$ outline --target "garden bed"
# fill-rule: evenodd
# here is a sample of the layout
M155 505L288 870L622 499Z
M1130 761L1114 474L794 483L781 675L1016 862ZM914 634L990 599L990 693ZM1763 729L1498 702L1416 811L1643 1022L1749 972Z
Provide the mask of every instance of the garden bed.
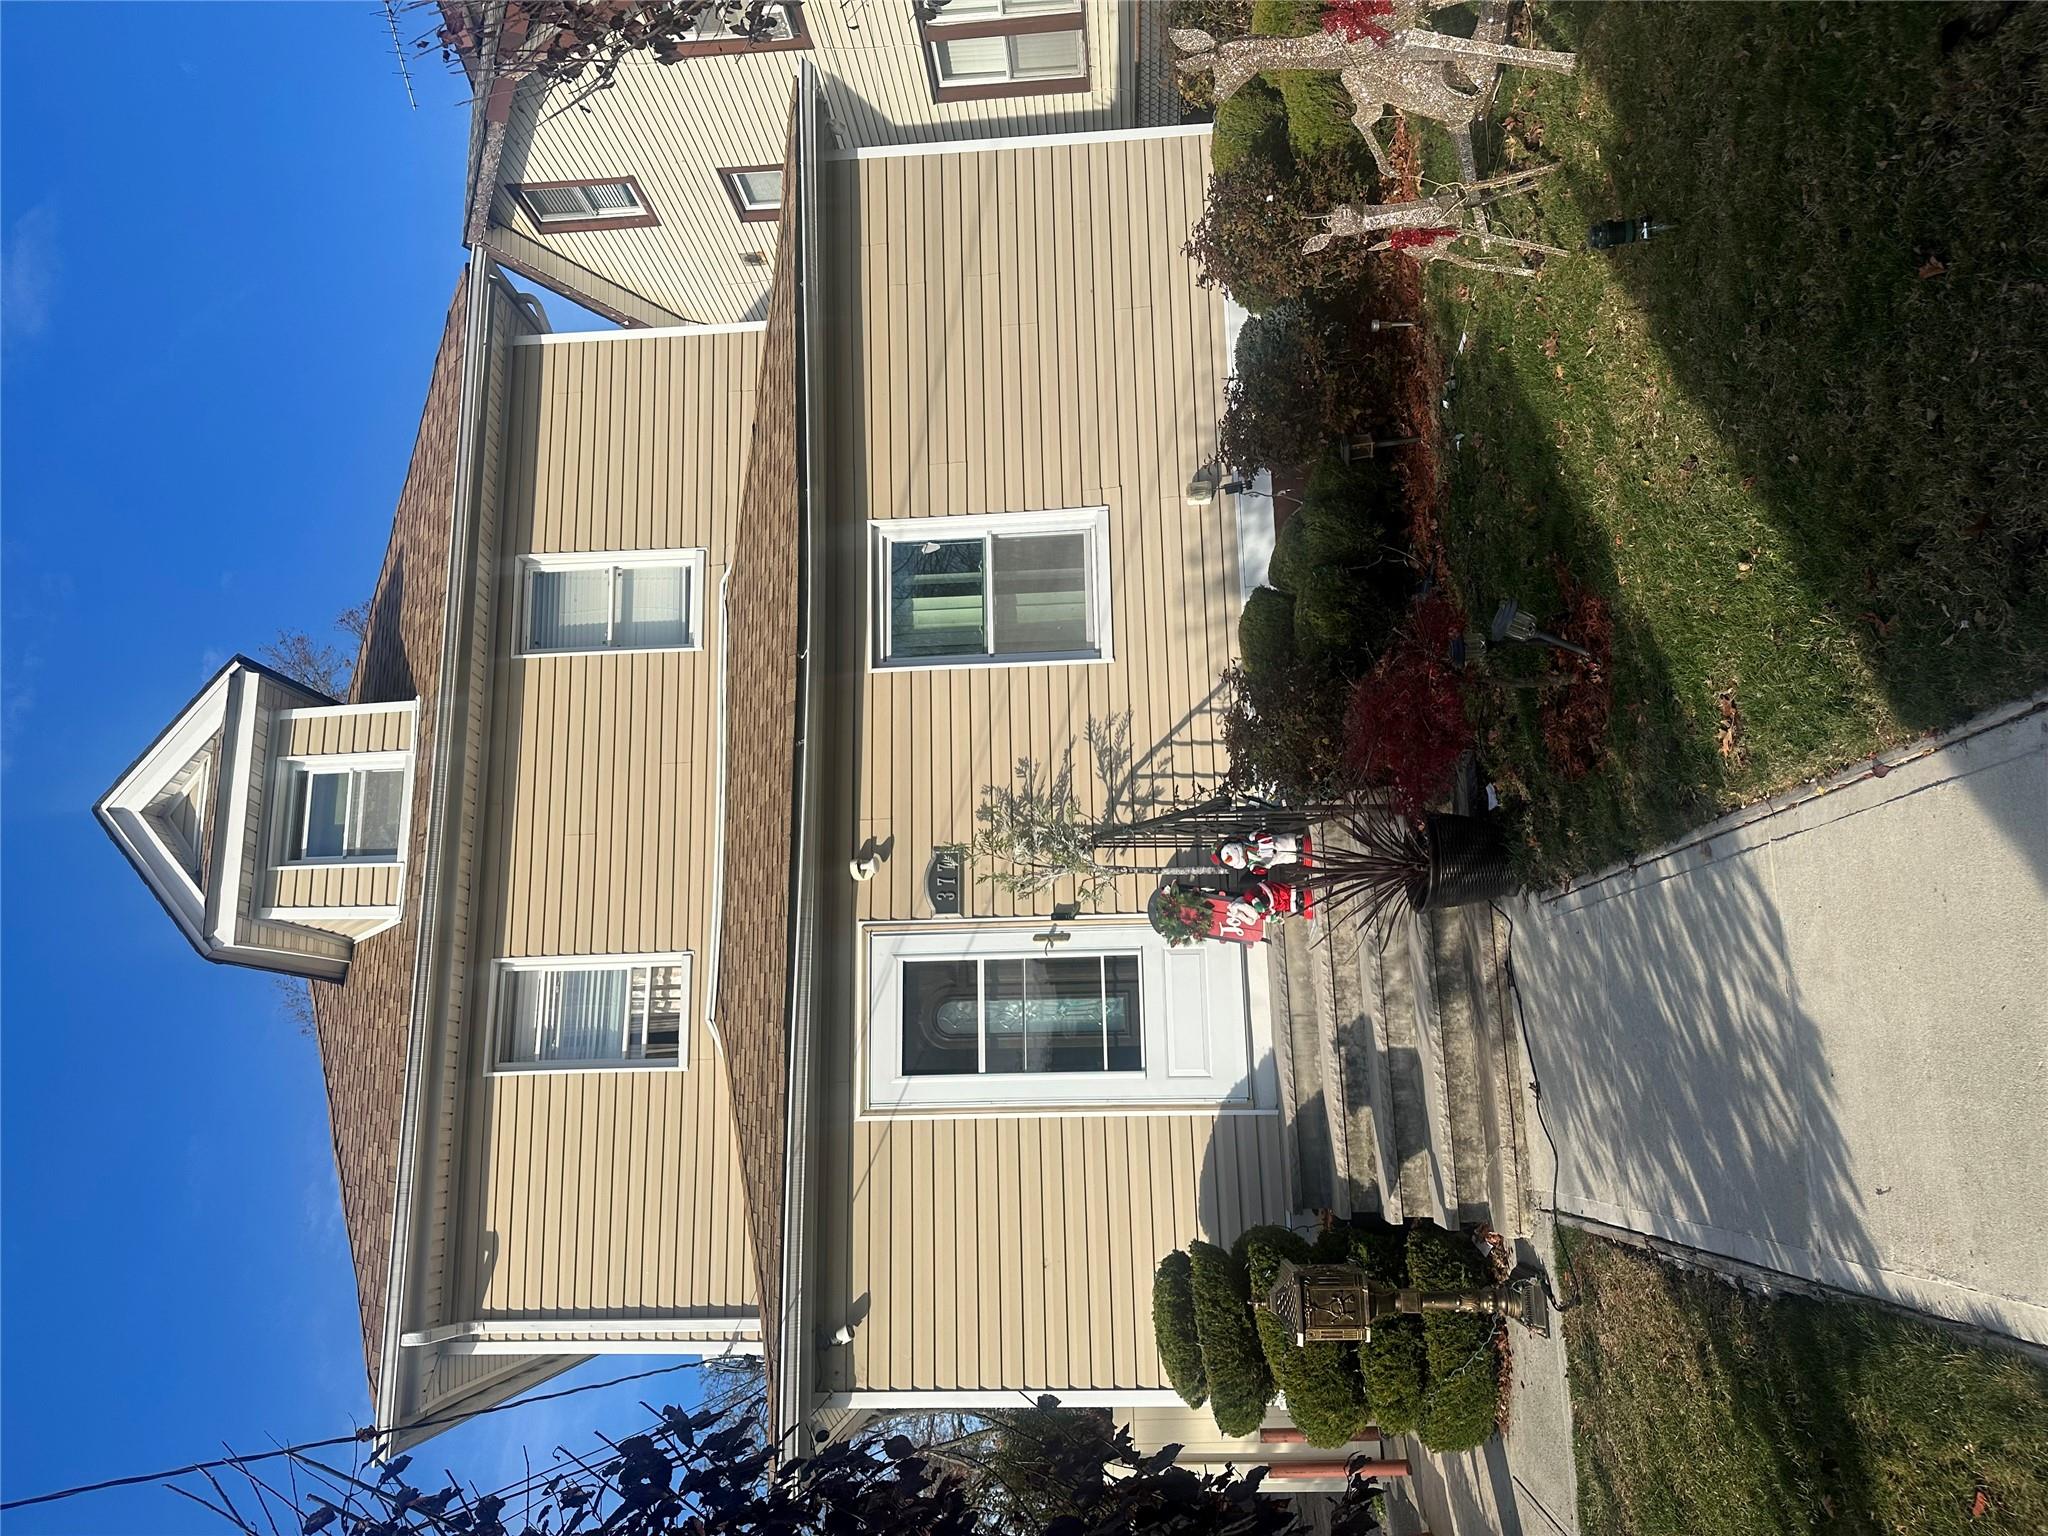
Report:
M1508 71L1477 147L1485 170L1556 164L1536 195L1491 209L1496 229L1571 249L1530 279L1481 275L1333 246L1328 270L1300 264L1288 244L1337 189L1300 178L1309 140L1291 115L1320 98L1299 85L1270 93L1290 114L1281 129L1239 125L1231 256L1260 309L1334 273L1340 286L1309 295L1321 313L1398 318L1422 289L1435 334L1401 332L1361 386L1383 439L1435 420L1422 445L1395 450L1415 582L1438 580L1479 629L1510 596L1545 630L1590 643L1594 665L1529 648L1498 649L1462 683L1477 751L1517 828L1517 866L1530 883L1549 884L1649 848L1719 812L2048 683L2048 504L2040 497L2048 355L2037 334L2048 287L2036 254L2048 244L2048 8L1542 6L1519 42L1578 51L1575 75ZM1343 770L1349 689L1379 658L1353 651L1270 690L1264 716L1298 735L1293 759L1327 775L1281 788L1328 795ZM1605 254L1584 251L1588 223L1649 213L1679 227ZM1447 136L1417 123L1427 190L1457 174ZM1244 168L1274 154L1269 206Z

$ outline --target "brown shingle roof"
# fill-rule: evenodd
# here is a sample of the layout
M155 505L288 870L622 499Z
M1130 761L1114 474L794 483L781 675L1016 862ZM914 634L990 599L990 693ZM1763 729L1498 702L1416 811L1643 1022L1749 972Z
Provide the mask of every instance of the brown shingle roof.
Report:
M788 1048L786 1032L796 736L800 536L798 451L796 241L786 221L780 240L765 329L754 426L728 598L726 724L728 759L724 841L748 857L728 860L723 898L716 1010L730 1074L741 1164L757 1265L762 1335L774 1402L775 1348L781 1306ZM796 186L794 135L784 186Z
M466 277L451 302L353 681L350 702L420 701L404 914L397 926L357 943L345 982L313 985L314 1010L343 1210L355 1269L371 1400L375 1401L382 1348L398 1152L427 840L431 767L437 739L436 701L441 662L458 441L466 306Z

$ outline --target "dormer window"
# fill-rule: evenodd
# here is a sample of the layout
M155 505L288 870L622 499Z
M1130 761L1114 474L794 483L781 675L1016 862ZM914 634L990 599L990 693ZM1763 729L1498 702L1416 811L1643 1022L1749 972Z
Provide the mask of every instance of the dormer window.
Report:
M397 860L405 818L405 765L402 758L385 764L345 767L294 763L287 765L286 862L359 860L388 862Z
M768 0L756 14L748 0L715 0L696 14L688 39L676 42L671 50L675 57L735 54L746 51L776 51L811 47L803 16L803 6L795 0Z
M630 175L607 178L517 183L509 188L542 231L561 232L635 228L655 225L660 222L636 178Z

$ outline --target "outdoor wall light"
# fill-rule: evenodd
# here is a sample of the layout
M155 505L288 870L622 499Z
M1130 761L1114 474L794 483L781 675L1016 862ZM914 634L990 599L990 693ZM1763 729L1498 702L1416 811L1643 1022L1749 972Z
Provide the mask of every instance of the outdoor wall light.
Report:
M1234 494L1242 492L1245 487L1241 481L1234 479L1225 482L1221 465L1213 460L1197 469L1186 487L1186 501L1192 506L1206 506L1213 503L1219 491Z
M1587 228L1587 245L1590 250L1599 251L1612 249L1622 245L1649 240L1654 233L1665 232L1675 228L1675 224L1656 221L1647 213L1632 219L1614 219L1595 222Z

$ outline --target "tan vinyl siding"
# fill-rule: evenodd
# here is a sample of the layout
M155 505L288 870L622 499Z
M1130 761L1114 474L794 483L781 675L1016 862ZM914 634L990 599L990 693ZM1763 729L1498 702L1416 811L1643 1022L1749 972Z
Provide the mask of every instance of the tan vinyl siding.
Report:
M298 711L285 723L284 755L291 756L405 751L412 747L415 712L407 707L364 711L344 707L332 710Z
M891 851L872 882L826 882L827 928L932 917L921 883L934 846L970 837L979 789L1024 756L1045 760L1074 747L1077 784L1092 798L1085 724L1130 712L1139 790L1169 797L1202 789L1224 767L1212 689L1234 652L1238 581L1233 507L1186 507L1184 482L1211 455L1226 363L1220 295L1200 289L1180 249L1203 201L1208 141L1188 136L832 164L825 169L829 313L841 319L832 354L830 514L839 585L840 737L856 787L841 833L848 847L871 837ZM1252 1222L1286 1219L1287 1197L1278 1116L1189 1111L855 1119L857 1043L867 1026L858 942L833 946L833 1007L822 1020L828 1112L816 1250L819 1324L833 1327L865 1296L871 1308L852 1345L820 1356L823 1389L1161 1388L1150 1319L1150 1276L1158 1256L1198 1235L1225 1242ZM867 671L867 520L1107 506L1114 661L1091 665ZM978 884L967 897L971 917L1010 913L1016 904ZM1139 912L1151 881L1132 879L1100 910Z
M1101 799L1083 736L1089 722L1130 716L1135 793L1167 800L1210 786L1227 764L1217 728L1218 678L1235 654L1238 579L1234 509L1228 497L1201 508L1184 504L1187 477L1212 456L1226 364L1221 294L1200 288L1181 247L1203 204L1208 140L1200 135L938 157L881 159L829 167L833 249L841 254L829 309L846 317L853 343L837 351L839 394L865 406L837 415L836 548L848 565L849 648L866 657L866 520L1106 507L1113 661L1090 665L881 669L861 676L860 837L896 838L894 854L861 890L859 916L870 921L931 916L921 885L932 848L971 839L980 787L1008 775L1018 758L1046 759L1074 749L1077 791L1092 805ZM1007 915L1015 900L978 882L968 892L969 915ZM1151 882L1133 877L1104 910L1140 911ZM1048 912L1051 895L1021 910Z
M337 960L347 960L351 947L345 937L322 930L256 917L258 906L267 905L268 829L265 818L274 760L287 727L276 717L301 701L267 678L257 679L249 762L241 768L245 813L240 863L236 943Z
M781 50L693 58L668 66L640 56L625 60L608 89L522 87L506 137L500 183L635 176L661 222L655 227L564 232L543 230L502 190L493 201L492 222L510 236L507 252L531 265L537 280L563 284L639 320L649 307L708 324L754 319L765 313L771 266L743 264L743 252L772 253L778 225L740 222L717 174L719 168L781 164L793 82L803 51ZM1088 89L1068 94L935 103L919 27L909 3L846 7L820 0L804 9L830 120L848 148L1113 129L1145 122L1132 63L1135 8L1100 0L1082 11L1090 73ZM1168 123L1174 107L1153 105L1150 115Z
M480 1013L495 958L690 952L688 1068L489 1073L493 1042L481 1016L471 1030L457 1286L466 1316L667 1314L753 1304L753 1273L724 1063L703 1022L715 829L717 591L727 558L751 419L759 336L742 333L703 337L656 337L518 347L509 354L488 730L471 925L471 1007ZM515 658L520 554L671 548L709 551L699 624L706 646L691 652Z
M267 887L263 906L277 909L294 908L394 907L400 899L403 866L396 863L367 864L287 865L270 870L265 878Z

